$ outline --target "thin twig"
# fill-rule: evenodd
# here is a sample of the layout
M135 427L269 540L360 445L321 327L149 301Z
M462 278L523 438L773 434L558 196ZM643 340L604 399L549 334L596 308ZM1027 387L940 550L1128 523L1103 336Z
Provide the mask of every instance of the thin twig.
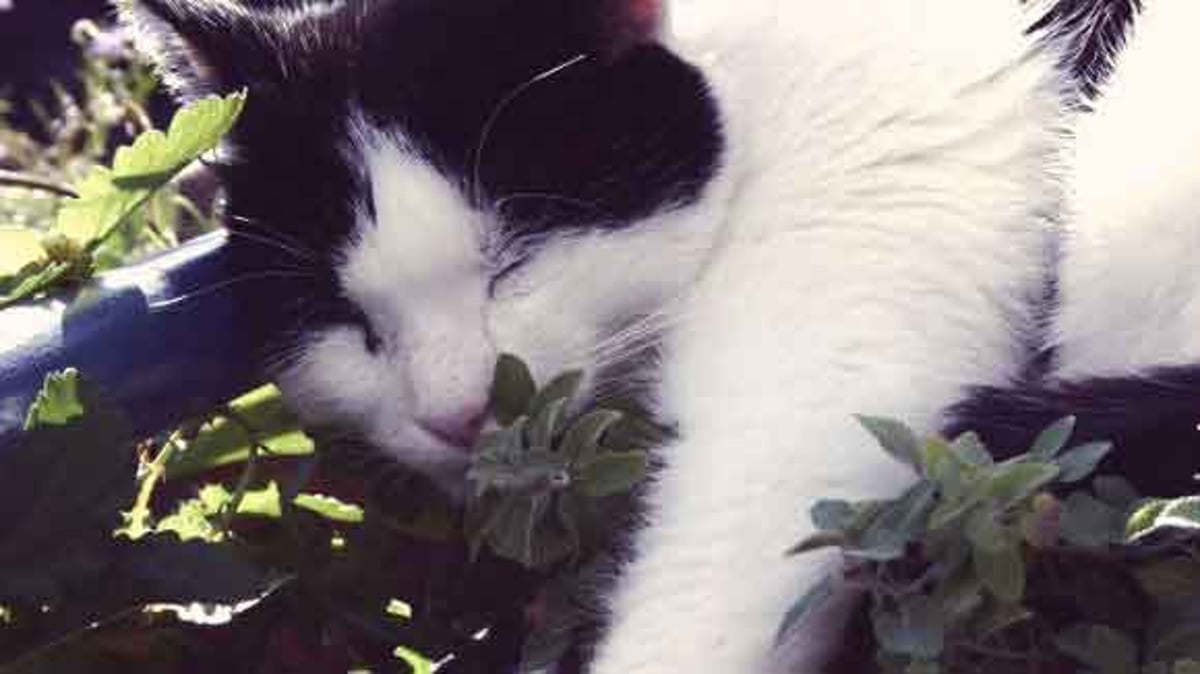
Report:
M0 169L0 186L6 186L17 187L48 192L60 196L77 198L78 194L71 187L48 178L31 174Z

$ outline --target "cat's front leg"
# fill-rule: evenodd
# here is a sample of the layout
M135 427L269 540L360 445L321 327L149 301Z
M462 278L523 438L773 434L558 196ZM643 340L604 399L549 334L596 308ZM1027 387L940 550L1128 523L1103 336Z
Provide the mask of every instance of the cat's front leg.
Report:
M950 275L928 259L856 260L866 243L844 234L818 251L808 239L784 237L726 254L687 309L687 323L667 344L660 404L678 422L679 438L663 450L664 466L648 492L646 526L637 534L611 603L611 631L597 648L592 674L772 674L774 637L790 604L837 566L837 555L817 553L786 557L787 548L814 531L807 512L817 499L874 499L894 497L915 480L912 470L889 457L854 418L855 413L896 417L927 433L937 429L942 408L959 397L967 386L1011 375L1015 339L1012 318L990 303L1001 283L1020 284L1020 272L948 287L942 280ZM824 656L839 645L842 614L834 612L809 624L790 645L797 660L781 670L794 674L817 674ZM827 265L853 266L855 273L833 283Z

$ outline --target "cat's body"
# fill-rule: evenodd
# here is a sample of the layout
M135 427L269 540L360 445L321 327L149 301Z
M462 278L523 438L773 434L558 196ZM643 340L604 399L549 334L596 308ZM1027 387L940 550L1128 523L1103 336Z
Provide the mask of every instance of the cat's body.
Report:
M769 664L774 632L791 600L829 569L829 557L786 558L782 553L808 529L807 510L816 497L889 497L913 478L879 451L851 416L857 413L896 416L924 431L995 421L985 406L959 403L981 386L1009 412L995 427L1019 436L1061 391L1039 380L1031 397L1008 387L1028 380L1039 351L1057 345L1061 371L1073 377L1200 361L1200 335L1187 331L1186 315L1148 313L1170 326L1125 360L1107 360L1092 313L1108 293L1093 277L1112 249L1082 234L1062 244L1061 222L1081 231L1103 214L1107 178L1065 200L1081 88L1076 69L1102 75L1104 61L1068 11L1129 13L1132 2L1059 2L1051 25L1028 31L1047 10L1007 0L747 0L679 0L669 29L660 29L658 3L629 0L362 0L261 15L224 1L154 0L133 13L185 93L247 86L251 99L227 168L232 229L243 234L251 264L279 267L300 308L263 308L263 324L290 326L276 372L285 390L310 419L355 425L380 447L453 488L484 404L491 362L501 350L520 354L544 377L567 368L584 367L592 393L606 394L623 361L656 346L655 368L640 379L656 412L679 430L646 497L646 517L611 599L611 628L597 647L591 671L600 674L758 673L781 667L811 672L836 638L829 621L803 631L787 665ZM1096 121L1094 163L1116 152L1107 142L1131 124L1116 111ZM1198 17L1185 0L1159 0L1167 29ZM1061 295L1081 308L1047 311L1058 264L1082 266L1061 272ZM1200 183L1199 169L1177 172L1176 190ZM1118 289L1131 292L1143 271L1134 267ZM1120 24L1091 39L1119 42ZM266 236L292 250L253 245ZM1135 90L1128 105L1154 105Z

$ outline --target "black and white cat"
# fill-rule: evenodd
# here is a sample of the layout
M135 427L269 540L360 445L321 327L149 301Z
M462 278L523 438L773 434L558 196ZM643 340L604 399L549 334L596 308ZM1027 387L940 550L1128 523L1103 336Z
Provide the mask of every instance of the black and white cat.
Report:
M1200 14L1196 0L1148 0L1111 84L1101 84L1139 6L1138 0L837 0L678 0L667 13L657 0L342 0L255 10L229 0L133 0L125 11L183 98L248 87L250 99L222 166L230 219L251 265L284 283L295 304L257 308L255 318L276 347L273 372L290 399L312 421L354 425L385 451L454 488L482 419L492 364L502 350L528 358L539 377L581 367L594 396L628 384L625 361L654 353L654 371L637 374L657 413L679 429L646 496L647 517L609 603L613 620L590 669L597 674L759 673L772 669L771 638L789 602L835 561L818 556L790 560L781 553L804 533L807 507L816 497L886 497L903 489L913 476L887 460L851 418L855 412L898 417L925 431L974 425L1013 448L1035 427L1070 410L1083 414L1084 433L1128 438L1173 424L1192 434L1200 374L1182 365L1200 361L1200 275L1190 258L1200 241L1200 98L1183 80ZM1145 455L1123 467L1182 491L1196 466L1184 438L1172 438L1173 482ZM835 633L814 623L793 650L787 671L815 672Z

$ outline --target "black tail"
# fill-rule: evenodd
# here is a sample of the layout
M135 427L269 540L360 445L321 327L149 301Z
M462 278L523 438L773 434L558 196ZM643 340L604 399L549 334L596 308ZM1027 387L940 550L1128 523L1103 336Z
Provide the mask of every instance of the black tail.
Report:
M1126 476L1143 494L1161 496L1200 493L1200 483L1193 478L1200 470L1200 365L1158 369L1136 377L1095 378L1063 383L977 389L970 398L950 409L947 436L970 430L976 431L999 457L1025 452L1040 429L1066 415L1077 416L1076 441L1110 440L1117 446L1101 470Z

